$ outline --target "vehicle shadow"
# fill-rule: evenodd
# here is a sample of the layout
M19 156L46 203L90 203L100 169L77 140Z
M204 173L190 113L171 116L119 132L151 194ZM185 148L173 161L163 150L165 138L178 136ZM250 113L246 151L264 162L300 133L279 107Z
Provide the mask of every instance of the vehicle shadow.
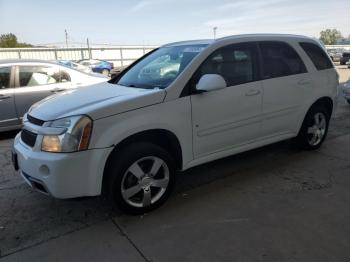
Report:
M17 135L20 130L12 130L14 131L10 131L0 132L0 140L3 140L12 139Z
M258 172L249 173L252 175L247 176L245 171L252 169L257 170L258 167L266 167L270 163L280 162L281 163L292 155L300 153L300 150L289 140L284 141L269 145L217 160L201 165L192 168L182 172L178 172L175 179L175 184L174 191L171 198L175 197L181 194L185 196L188 191L201 187L227 177L233 177L237 183L241 183L246 180L253 180L261 174ZM110 214L113 217L124 216L125 214L117 208L114 208ZM271 168L275 165L270 164Z

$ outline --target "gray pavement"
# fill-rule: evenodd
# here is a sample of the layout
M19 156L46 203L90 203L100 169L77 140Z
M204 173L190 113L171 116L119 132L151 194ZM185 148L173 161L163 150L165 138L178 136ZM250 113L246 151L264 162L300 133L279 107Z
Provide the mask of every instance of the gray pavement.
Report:
M112 209L100 198L86 198L70 200L56 200L32 191L13 170L10 161L10 150L14 132L0 135L0 261L195 261L325 261L346 262L350 261L350 211L348 203L350 202L350 106L342 99L340 105L331 123L328 138L322 148L315 152L298 151L287 141L279 143L200 166L178 175L174 194L165 205L151 213L141 216L126 216Z

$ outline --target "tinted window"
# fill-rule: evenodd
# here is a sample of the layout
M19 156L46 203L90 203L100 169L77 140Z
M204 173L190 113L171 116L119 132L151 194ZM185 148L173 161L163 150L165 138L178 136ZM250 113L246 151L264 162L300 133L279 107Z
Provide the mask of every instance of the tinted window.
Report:
M262 58L262 62L263 78L271 78L280 77L297 74L306 73L306 68L303 62L300 57L297 53L292 47L285 43L281 42L260 42L260 47Z
M333 65L329 58L322 48L315 44L311 43L300 43L300 45L309 57L313 63L317 70L322 70L326 69L333 68Z
M35 86L52 84L60 82L60 72L58 68L59 67L51 66L20 66L19 69L19 76L20 86L23 87Z
M4 68L0 68L0 90L2 89L9 88L10 84L11 67L2 67Z
M226 80L227 86L231 86L245 83L250 82L255 80L255 62L256 53L255 49L253 45L247 44L241 44L237 45L233 45L225 47L219 49L209 56L206 60L200 67L195 75L196 83L199 81L200 77L206 74L219 74Z

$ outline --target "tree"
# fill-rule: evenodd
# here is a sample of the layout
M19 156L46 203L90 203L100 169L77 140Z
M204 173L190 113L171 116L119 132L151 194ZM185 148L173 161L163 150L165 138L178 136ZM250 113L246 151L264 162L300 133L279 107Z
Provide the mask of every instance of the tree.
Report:
M16 35L15 35L11 33L7 33L9 34L4 34L0 35L0 48L7 48L24 47L32 47L32 45L26 43L22 43L18 42Z
M327 29L320 32L320 37L319 39L326 45L333 45L337 43L337 41L343 38L340 31L336 29Z

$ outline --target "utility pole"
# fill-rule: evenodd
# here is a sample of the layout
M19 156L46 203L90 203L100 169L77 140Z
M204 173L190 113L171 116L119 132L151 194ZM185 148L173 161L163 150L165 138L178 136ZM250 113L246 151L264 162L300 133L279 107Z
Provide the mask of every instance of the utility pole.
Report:
M213 27L214 41L216 39L216 35L217 27L215 27L217 26Z
M65 30L65 36L66 46L68 49L68 34L66 28Z
M90 47L89 38L87 38L87 46L89 55L89 59L92 59L92 55Z

